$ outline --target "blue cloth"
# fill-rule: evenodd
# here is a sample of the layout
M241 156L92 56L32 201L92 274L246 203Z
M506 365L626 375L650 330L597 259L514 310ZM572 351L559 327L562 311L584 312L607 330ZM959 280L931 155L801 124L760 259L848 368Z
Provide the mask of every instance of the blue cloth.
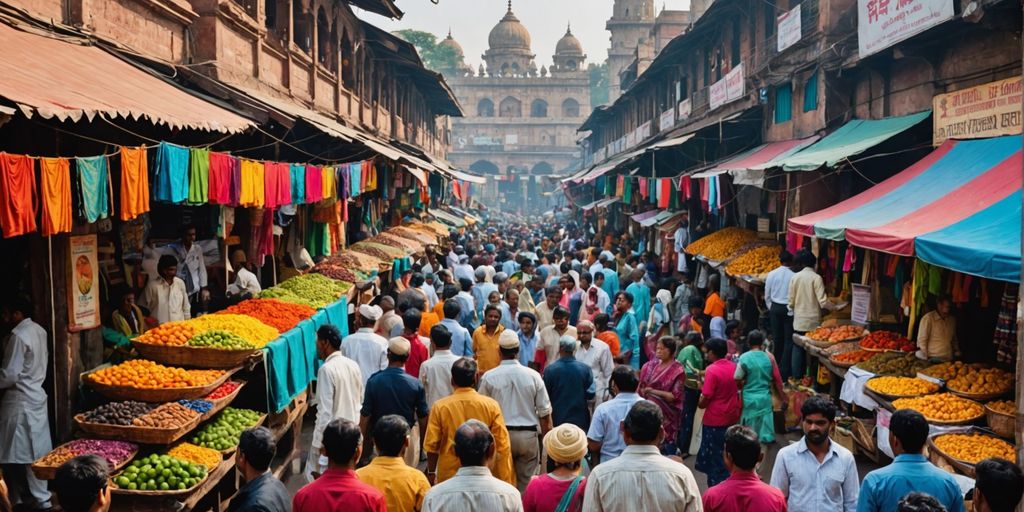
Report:
M291 164L290 167L291 189L291 204L296 205L305 204L305 165L301 164Z
M502 313L500 324L507 329L511 330L518 333L520 329L517 318L513 318L508 304L504 301L498 303Z
M76 158L76 164L80 185L80 197L84 216L89 224L109 216L108 175L107 159L104 155L96 157L82 157Z
M471 335L467 329L462 326L454 319L445 318L438 323L444 326L451 332L452 339L451 350L454 355L461 357L473 357L474 353L472 347L472 342Z
M631 294L633 298L633 310L636 316L638 322L646 322L650 316L651 304L650 289L641 283L634 282L627 287L625 291Z
M601 269L601 273L606 277L601 287L608 295L613 303L616 295L620 290L620 284L618 274L613 270L605 268Z
M1021 227L1022 195L1019 189L995 204L945 228L917 237L915 241L915 250L918 258L931 264L982 277L1011 282L1019 282L1021 265Z
M396 368L387 368L372 375L367 382L361 411L361 415L369 418L371 425L385 415L396 414L405 418L409 425L414 425L417 419L427 416L428 408L425 395L425 389L419 380L407 374L402 367Z
M511 276L516 273L519 269L519 265L515 261L510 259L506 261L502 264L502 270L507 276Z
M160 142L156 158L156 184L155 197L158 201L174 203L184 202L188 198L189 184L189 162L190 152L188 148L183 147L164 142Z
M587 401L594 398L596 391L592 371L588 365L578 361L572 356L565 356L546 366L544 370L543 378L552 406L552 418L555 427L564 423L572 423L585 431L589 429L590 417Z
M520 363L527 367L533 360L539 339L539 335L536 329L535 329L532 336L527 337L521 332L518 333L520 344L519 359Z
M857 507L857 512L896 512L899 499L911 492L922 492L935 498L946 508L947 512L964 512L963 495L957 482L952 475L933 465L922 454L902 454L897 456L891 464L869 473L862 482Z
M629 364L635 369L639 370L640 340L639 328L634 311L628 310L618 319L613 327L620 340L620 354L628 351L632 351L630 362Z
M348 170L350 177L350 193L352 198L359 196L361 192L361 163L353 163L349 165Z
M601 443L600 456L600 463L605 463L619 456L626 447L620 428L620 424L625 418L630 408L641 399L636 393L621 392L612 399L599 405L595 409L593 418L587 434L587 438Z

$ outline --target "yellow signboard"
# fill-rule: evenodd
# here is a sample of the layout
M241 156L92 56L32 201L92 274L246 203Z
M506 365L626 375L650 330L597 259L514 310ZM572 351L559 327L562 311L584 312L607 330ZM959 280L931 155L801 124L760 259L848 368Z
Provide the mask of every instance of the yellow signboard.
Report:
M938 146L948 139L964 139L981 138L1005 135L1020 134L1022 125L1022 84L1021 77L1016 77L935 96L933 102L933 145Z

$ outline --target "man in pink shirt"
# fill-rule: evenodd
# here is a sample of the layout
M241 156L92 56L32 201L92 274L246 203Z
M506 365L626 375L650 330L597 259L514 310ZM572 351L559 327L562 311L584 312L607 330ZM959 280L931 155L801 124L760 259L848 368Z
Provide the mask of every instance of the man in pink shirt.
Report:
M761 481L756 473L756 467L763 459L758 434L748 427L737 425L728 428L725 435L724 463L731 475L727 480L705 492L703 502L704 512L730 512L751 510L761 512L787 512L787 502L781 491Z
M709 365L706 369L704 383L698 403L699 408L705 409L703 420L700 450L694 467L707 475L708 487L713 487L729 477L729 472L725 466L723 458L724 439L727 428L739 422L741 409L738 395L739 391L734 376L737 365L727 357L728 349L725 339L711 338L705 343L704 348Z

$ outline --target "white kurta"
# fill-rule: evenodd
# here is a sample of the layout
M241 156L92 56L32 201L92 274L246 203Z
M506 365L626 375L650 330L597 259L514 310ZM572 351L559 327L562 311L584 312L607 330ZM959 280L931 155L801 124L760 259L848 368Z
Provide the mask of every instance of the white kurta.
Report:
M6 390L0 400L0 464L30 464L47 453L52 449L47 411L47 396L43 388L48 360L47 335L44 329L30 319L25 319L15 327L4 347L0 371L0 389Z

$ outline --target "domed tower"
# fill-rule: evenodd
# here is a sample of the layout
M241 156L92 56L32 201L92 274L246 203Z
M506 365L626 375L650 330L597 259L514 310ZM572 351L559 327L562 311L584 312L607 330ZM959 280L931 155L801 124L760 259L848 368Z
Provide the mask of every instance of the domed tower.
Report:
M535 56L531 50L531 38L527 29L515 16L511 7L511 0L509 0L507 13L491 31L488 38L489 42L489 48L482 57L487 65L487 71L490 76L505 76L526 75L531 68L531 64Z
M619 73L633 61L635 52L640 42L646 40L655 21L654 0L614 0L613 15L606 24L606 28L611 34L611 46L608 53L609 89L609 99L613 102L621 93Z
M464 76L472 72L472 68L465 63L464 56L464 52L462 46L453 38L450 28L447 37L438 43L438 47L450 49L456 56L454 68L446 69L439 70L445 74L452 74L458 76Z
M568 26L565 35L557 42L555 54L553 57L553 66L552 70L554 73L565 72L575 72L583 69L583 64L586 58L581 43L571 32L571 26Z

